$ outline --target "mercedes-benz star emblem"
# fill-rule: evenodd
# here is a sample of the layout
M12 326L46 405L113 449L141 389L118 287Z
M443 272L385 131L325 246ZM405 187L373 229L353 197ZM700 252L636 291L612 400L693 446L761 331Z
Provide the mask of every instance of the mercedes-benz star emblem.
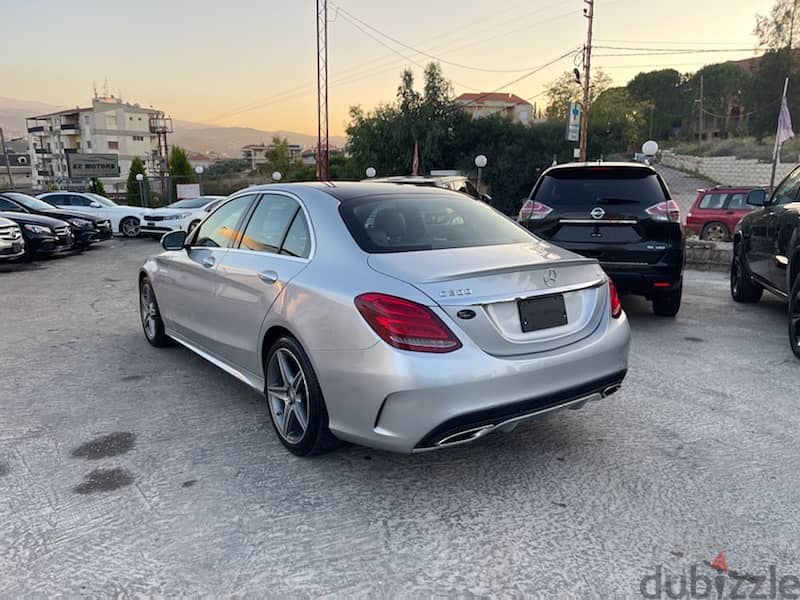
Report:
M590 213L591 217L597 220L602 219L605 215L605 210L600 207L596 207L592 209Z
M552 287L557 281L557 274L556 270L551 268L546 273L544 276L544 282L547 287Z

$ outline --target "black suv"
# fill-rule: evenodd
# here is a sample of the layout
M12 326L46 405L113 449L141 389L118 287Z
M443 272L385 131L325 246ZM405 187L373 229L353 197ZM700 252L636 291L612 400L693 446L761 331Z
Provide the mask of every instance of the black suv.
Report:
M752 190L747 197L747 203L759 208L743 217L735 229L733 239L733 256L730 280L732 298L736 301L750 303L759 301L764 289L782 298L789 300L788 315L789 340L793 353L800 359L800 167L796 167L777 187L769 198L763 189Z
M654 314L672 317L679 311L682 292L682 275L685 259L685 242L678 206L670 197L666 184L652 167L635 163L571 163L552 167L543 172L520 211L519 222L537 236L576 253L597 259L621 293L641 295L652 301Z

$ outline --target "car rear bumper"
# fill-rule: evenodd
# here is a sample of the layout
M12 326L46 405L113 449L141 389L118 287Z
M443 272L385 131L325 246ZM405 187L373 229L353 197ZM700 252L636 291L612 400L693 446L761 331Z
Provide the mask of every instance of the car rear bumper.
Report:
M601 262L601 266L612 280L621 294L629 294L642 295L648 297L673 290L681 286L684 261L684 251L670 251L665 255L665 259L655 264L646 264L611 262Z
M465 347L448 354L424 354L396 350L381 342L367 350L345 353L330 351L311 353L326 400L331 431L340 438L360 444L398 452L418 452L469 442L499 428L540 414L602 397L604 391L619 386L626 372L630 334L625 315L618 319L605 318L591 335L577 343L556 350L517 357L502 358L488 355L458 333ZM469 431L477 429L481 432L473 436Z

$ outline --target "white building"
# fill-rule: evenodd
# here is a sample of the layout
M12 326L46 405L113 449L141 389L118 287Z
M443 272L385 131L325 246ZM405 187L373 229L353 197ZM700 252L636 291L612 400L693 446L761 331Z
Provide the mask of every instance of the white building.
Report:
M258 165L267 164L266 152L274 149L277 145L272 144L251 144L243 146L241 150L241 157L246 160L250 161L252 170ZM289 161L297 161L301 159L302 147L297 144L287 144Z
M112 177L101 177L102 182L107 189L119 188L126 181L132 159L138 156L146 163L149 173L157 172L158 140L150 121L161 117L163 123L163 112L124 102L120 98L110 97L95 97L90 108L76 108L28 118L29 150L32 169L33 186L38 189L46 189L53 184L66 186L69 181L80 179L79 174L71 174L67 161L69 153L118 155L119 174Z

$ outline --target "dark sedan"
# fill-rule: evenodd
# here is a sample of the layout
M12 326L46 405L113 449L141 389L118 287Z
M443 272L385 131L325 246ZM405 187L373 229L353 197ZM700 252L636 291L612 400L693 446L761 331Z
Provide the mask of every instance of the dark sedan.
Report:
M74 246L74 238L70 227L67 222L44 216L21 212L0 212L0 217L16 223L21 230L25 243L25 250L24 259L31 260L41 256L45 257L70 251Z
M71 229L77 246L86 247L95 242L113 238L113 232L110 220L103 217L96 217L86 213L59 208L45 201L23 193L12 191L0 192L0 211L20 212L54 218L67 222Z

